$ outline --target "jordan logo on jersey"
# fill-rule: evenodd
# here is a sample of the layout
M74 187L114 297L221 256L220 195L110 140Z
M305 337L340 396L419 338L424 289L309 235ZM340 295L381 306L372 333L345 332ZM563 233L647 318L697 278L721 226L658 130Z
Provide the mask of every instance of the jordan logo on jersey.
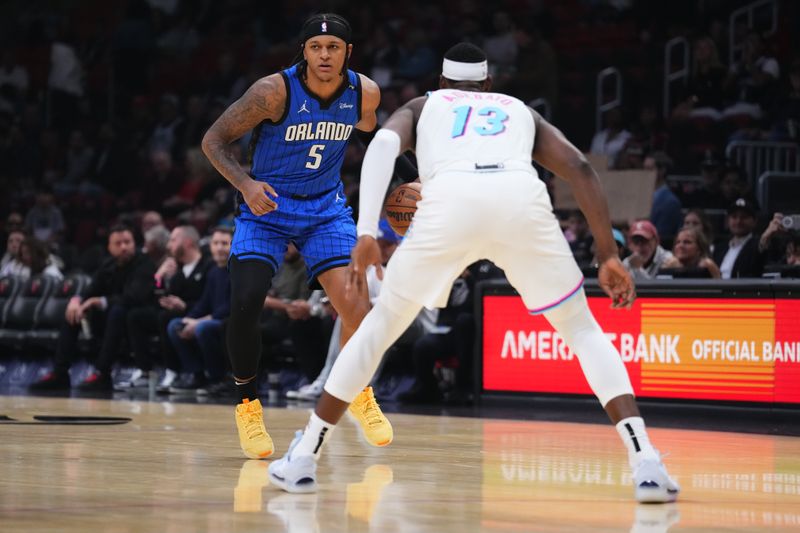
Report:
M298 113L307 112L305 113L310 113L310 111L307 107L307 100L304 100L304 101L301 107L299 108Z

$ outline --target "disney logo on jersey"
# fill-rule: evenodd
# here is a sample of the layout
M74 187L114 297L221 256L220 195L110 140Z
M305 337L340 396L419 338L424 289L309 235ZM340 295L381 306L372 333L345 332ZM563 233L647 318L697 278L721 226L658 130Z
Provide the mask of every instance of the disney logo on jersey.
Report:
M298 114L303 112L310 113L310 111L307 107L307 100L304 100L303 104L302 105L298 110Z
M348 104L344 102L340 102L339 107L340 110L347 109L351 109L353 108L353 104Z
M315 124L310 122L293 125L286 128L284 139L286 142L316 140L331 140L340 141L347 140L350 136L353 129L352 125L342 123L322 121Z

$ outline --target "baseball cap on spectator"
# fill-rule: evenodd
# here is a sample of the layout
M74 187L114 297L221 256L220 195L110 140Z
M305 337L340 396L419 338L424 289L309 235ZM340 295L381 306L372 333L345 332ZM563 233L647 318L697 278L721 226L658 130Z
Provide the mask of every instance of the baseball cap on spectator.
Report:
M654 238L658 239L658 234L657 230L653 224L649 221L645 220L639 220L632 225L629 233L631 237L636 236L640 236L645 238L649 240Z
M752 201L744 197L740 197L728 206L727 213L731 214L738 211L742 211L754 216L757 214L757 210L755 206Z
M389 223L386 219L382 219L379 221L379 225L377 233L377 239L386 241L390 243L395 244L400 242L401 238L398 234L393 231Z

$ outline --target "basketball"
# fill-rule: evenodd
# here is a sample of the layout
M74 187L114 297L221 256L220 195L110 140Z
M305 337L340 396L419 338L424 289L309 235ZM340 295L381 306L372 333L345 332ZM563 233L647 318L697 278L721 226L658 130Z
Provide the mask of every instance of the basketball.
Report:
M401 236L405 234L410 224L417 209L417 202L422 199L421 192L421 184L417 182L405 183L395 188L388 196L384 204L384 209L388 222L394 231Z

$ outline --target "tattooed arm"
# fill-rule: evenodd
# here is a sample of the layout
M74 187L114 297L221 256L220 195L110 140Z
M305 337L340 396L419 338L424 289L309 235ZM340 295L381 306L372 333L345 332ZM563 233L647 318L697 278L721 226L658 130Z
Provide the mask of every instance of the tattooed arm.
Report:
M269 184L252 179L241 167L228 146L265 120L278 121L283 113L286 97L285 85L280 74L274 74L257 81L213 123L202 139L202 150L213 165L234 187L240 191L252 213L259 216L274 210L278 206L269 195L277 198L277 193Z

